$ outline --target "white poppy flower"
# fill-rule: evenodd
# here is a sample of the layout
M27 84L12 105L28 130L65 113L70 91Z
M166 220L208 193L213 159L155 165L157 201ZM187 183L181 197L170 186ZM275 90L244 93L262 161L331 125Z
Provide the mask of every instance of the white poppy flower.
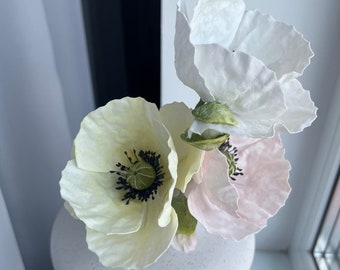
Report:
M277 132L297 133L310 125L316 117L316 108L310 97L309 91L304 90L296 78L301 75L310 62L313 53L308 42L291 26L276 21L271 17L258 11L245 11L244 1L238 0L200 0L195 8L192 17L187 13L185 0L180 0L178 4L175 41L175 62L177 74L182 82L196 91L199 95L202 101L194 111L196 119L190 128L189 133L203 134L204 131L212 130L222 133L255 137L271 137Z
M171 136L163 124L157 107L141 98L124 98L120 100L114 100L87 115L82 122L80 130L74 141L74 159L68 162L62 174L62 178L60 182L61 195L73 211L76 217L86 224L88 248L98 255L102 264L109 267L119 267L140 269L152 263L168 249L177 230L178 224L177 216L171 205L172 196L176 184L178 160Z

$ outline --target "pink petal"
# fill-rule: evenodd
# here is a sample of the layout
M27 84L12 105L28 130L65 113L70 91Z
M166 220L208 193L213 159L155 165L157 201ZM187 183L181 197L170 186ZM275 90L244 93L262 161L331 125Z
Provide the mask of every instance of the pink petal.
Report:
M230 181L227 173L228 167L226 160L220 158L221 154L217 150L206 153L200 172L189 185L187 193L188 199L188 206L191 213L206 229L210 233L216 234L224 238L230 238L239 240L249 235L257 232L266 226L268 219L275 214L284 204L290 192L290 187L288 181L290 166L289 162L284 159L284 152L279 135L269 139L257 139L242 137L231 137L230 141L232 145L237 147L239 160L237 166L242 169L243 175L237 175L235 181ZM236 189L238 197L231 195L233 190L231 186Z
M251 222L261 227L266 226L268 218L276 214L279 209L284 205L291 189L288 182L289 173L290 169L290 165L288 161L284 159L284 152L279 135L269 139L258 139L239 137L231 137L230 141L232 145L237 146L239 159L238 166L243 169L244 175L238 177L232 183L237 190L239 194L238 208L237 213L242 217Z
M228 170L228 165L225 156L217 149L210 151L206 152L204 158L203 162L201 166L201 173L193 178L199 177L203 180L201 184L201 189L203 189L205 194L213 204L217 205L219 208L228 213L235 216L235 212L237 209L237 205L238 195L236 189L231 185L229 181Z

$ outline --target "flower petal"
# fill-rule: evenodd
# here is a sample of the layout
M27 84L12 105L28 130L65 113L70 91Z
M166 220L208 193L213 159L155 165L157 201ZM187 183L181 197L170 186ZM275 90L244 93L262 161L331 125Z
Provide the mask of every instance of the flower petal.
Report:
M231 185L229 181L228 166L226 158L218 149L214 149L205 153L204 159L201 168L201 172L194 176L194 180L197 184L201 182L200 188L204 190L205 196L207 196L212 203L217 206L222 210L230 214L230 215L237 216L235 213L238 207L237 206L238 194L236 189ZM192 192L189 192L189 199ZM201 178L196 181L196 177Z
M176 234L172 242L172 248L173 246L176 250L187 253L194 251L197 245L197 241L196 232L193 232L195 233L189 235L187 234Z
M219 43L229 50L241 51L260 59L267 67L275 72L278 79L282 81L286 81L301 75L306 67L310 64L310 60L313 55L310 45L294 27L275 20L270 16L264 14L259 11L246 11L243 17L233 41L230 44L226 43Z
M155 123L160 121L160 117L159 112L155 104L150 103L141 98L131 98L127 97L125 98L111 101L105 105L88 114L81 123L81 128L74 141L76 162L79 168L96 172L108 172L115 169L115 164L126 160L124 151L136 149L137 151L141 150L148 151L146 150L158 151L160 139L158 133L163 132L164 127L160 125L155 126Z
M187 19L187 14L185 8L185 1L179 1L178 6L176 23L175 42L175 63L176 71L177 75L182 82L186 85L194 90L198 93L200 97L207 101L213 101L214 99L205 85L203 80L194 64L194 47L189 40L190 30Z
M216 158L221 155L217 150L209 152L204 159L201 172L198 176L201 179L193 181L188 185L188 207L193 216L206 228L208 232L219 235L224 238L230 238L239 240L249 235L257 232L266 226L268 218L274 215L284 204L290 192L290 187L288 181L288 176L290 168L289 162L284 159L284 151L279 136L268 139L257 139L242 137L231 136L230 141L231 145L236 146L238 151L237 158L237 167L242 169L243 175L235 176L236 180L228 183L221 181L221 175L213 173L219 169L211 167L211 171L206 169L205 164L211 166L216 163L216 166L223 168L228 167L226 161L217 161ZM228 211L225 205L220 203L216 198L225 198L225 204L228 204L228 198L229 189L223 188L223 184L227 186L230 185L237 191L238 199L235 211ZM221 182L221 187L215 186L215 182ZM230 198L230 203L235 203L236 199Z
M176 183L177 177L178 157L171 136L169 138L169 132L161 122L154 123L156 135L157 139L163 142L160 146L159 153L161 153L161 164L167 164L167 168L163 166L164 177L162 186L158 190L157 194L154 201L150 200L151 204L148 204L148 211L152 211L156 214L158 214L158 226L164 227L168 225L171 221L171 216L172 208L171 203ZM154 207L153 210L150 210L150 207ZM158 127L156 126L162 126L163 128ZM163 132L156 131L158 130Z
M311 125L317 116L316 114L317 110L310 96L310 92L303 89L299 81L295 79L292 79L283 84L281 88L284 94L287 107L287 111L286 109L279 118L279 122L280 124L275 127L276 131L280 132L282 131L292 133L296 133L300 132L305 128Z
M97 173L85 171L77 167L75 161L71 160L67 164L62 173L62 177L60 181L60 190L62 198L68 202L78 218L82 220L89 228L106 233L127 233L137 231L140 227L143 221L145 213L145 208L142 203L138 203L131 201L128 207L121 199L121 194L115 188L114 178L112 174L108 173Z
M217 101L227 106L234 116L238 123L238 126L204 123L196 120L190 128L190 132L201 134L206 130L210 129L225 133L242 135L246 135L257 137L268 137L273 136L275 126L278 116L286 110L284 96L277 80L274 72L266 68L262 62L255 58L240 52L233 53L216 44L209 45L196 45L195 62L207 86Z
M217 235L226 239L240 240L250 234L259 231L261 228L250 222L248 222L244 219L228 213L222 210L212 202L203 189L198 184L193 191L189 194L188 201L188 205L191 213L202 225L209 233Z
M178 176L176 186L176 188L180 190L184 193L188 182L189 182L194 174L198 172L203 158L204 152L197 149L189 144L184 142L179 136L188 128L194 119L189 108L183 103L172 103L161 107L160 112L162 121L170 133L172 137L177 153L179 162L177 172Z
M231 144L237 147L239 160L237 165L243 169L243 175L237 178L231 183L237 190L239 195L238 208L237 213L249 222L253 223L260 227L266 226L268 218L276 214L279 209L283 206L291 190L288 181L290 166L289 162L284 157L284 152L279 135L269 139L257 139L232 136L230 138Z
M190 37L191 42L195 45L198 44L211 44L215 43L223 45L231 43L236 33L245 10L245 5L243 1L237 0L200 0L195 8L193 17L190 23L191 32Z
M171 222L165 227L159 227L155 220L151 211L148 211L146 222L139 231L130 234L120 235L115 234L107 235L87 228L87 234L86 239L89 249L97 254L101 263L105 266L114 268L115 267L120 267L128 269L141 269L155 262L169 247L177 229L177 218L174 209L171 214Z

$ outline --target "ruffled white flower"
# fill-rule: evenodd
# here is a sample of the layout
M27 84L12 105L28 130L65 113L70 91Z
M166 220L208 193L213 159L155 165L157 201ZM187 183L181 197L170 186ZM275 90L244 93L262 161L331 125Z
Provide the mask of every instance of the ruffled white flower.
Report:
M279 135L272 138L260 139L230 136L230 144L220 150L216 149L205 153L205 157L200 171L189 184L186 192L188 197L188 206L191 213L203 226L208 232L229 239L239 240L264 228L269 218L276 214L279 209L285 204L291 189L288 182L290 164L284 157L284 152ZM228 160L237 162L228 162L226 156L230 156Z
M68 204L78 218L85 223L87 234L86 238L89 249L97 254L101 263L106 266L140 269L152 263L168 249L177 230L178 223L177 216L171 205L172 196L176 183L178 162L172 139L168 131L162 123L161 116L156 106L140 98L125 98L109 102L106 106L97 109L84 118L79 132L74 141L74 159L68 162L63 172L60 184L62 197Z
M201 134L207 130L213 130L224 133L257 137L272 137L276 131L281 132L297 133L310 125L316 117L316 109L308 91L304 90L296 78L301 75L310 62L313 53L308 42L291 26L276 21L271 17L258 11L245 11L244 1L238 0L200 0L195 8L192 17L187 13L185 0L180 0L178 4L175 41L175 61L177 74L183 83L196 91L204 103L215 103L222 104L225 111L233 116L233 122L227 121L195 120L190 129L191 133Z

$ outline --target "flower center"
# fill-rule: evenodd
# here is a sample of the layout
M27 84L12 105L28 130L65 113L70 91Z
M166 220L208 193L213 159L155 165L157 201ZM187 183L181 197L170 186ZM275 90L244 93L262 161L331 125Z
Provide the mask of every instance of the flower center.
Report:
M116 189L121 190L125 192L122 198L122 201L126 201L128 205L131 199L135 200L146 201L150 198L155 200L155 194L157 194L158 187L163 184L164 173L162 172L162 168L163 168L160 164L160 155L157 155L156 152L146 151L140 150L137 156L136 150L133 150L134 161L125 150L124 154L128 158L129 166L123 164L119 162L115 165L120 171L110 171L111 173L115 173L118 177Z
M133 188L139 190L143 190L151 186L154 181L156 178L156 173L153 167L148 163L142 160L139 160L132 164L129 169L127 173L127 178L126 180L129 185Z
M236 147L234 147L230 144L229 137L228 140L222 144L220 145L219 150L222 153L226 156L229 169L228 173L230 178L235 181L236 180L235 177L239 175L243 175L242 169L237 166L237 161L239 160L237 156L238 151Z

